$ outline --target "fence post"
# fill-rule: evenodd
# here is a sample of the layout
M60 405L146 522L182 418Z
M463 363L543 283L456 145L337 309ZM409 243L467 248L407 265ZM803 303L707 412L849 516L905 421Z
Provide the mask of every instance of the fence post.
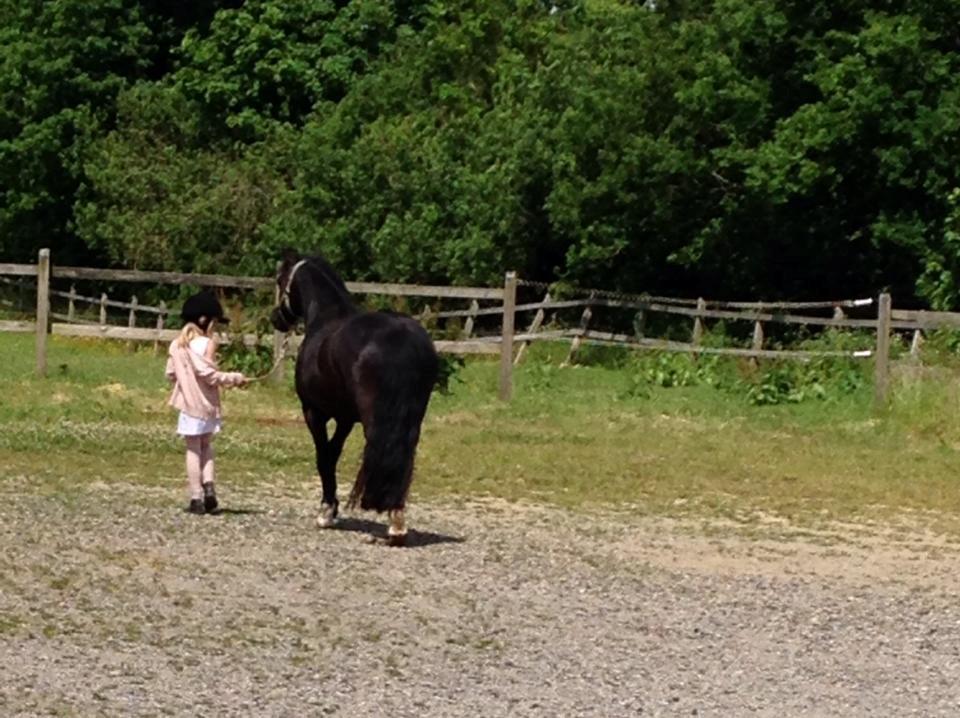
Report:
M539 330L545 318L545 311L542 306L537 311L527 331L528 334L534 334ZM513 364L518 366L526 349L531 343L531 341L525 340L520 344ZM551 302L551 296L548 289L541 302L545 304Z
M910 353L912 361L919 361L920 357L920 351L923 340L923 335L921 329L914 330L911 343Z
M107 325L107 304L108 298L105 292L101 294L100 305L99 319L101 327Z
M284 368L282 358L284 350L285 338L285 334L275 329L273 337L273 354L275 366L269 377L270 384L281 384L284 377ZM275 305L279 307L281 299L281 291L278 283L275 288ZM278 261L276 267L276 276L278 276L283 263Z
M596 296L595 292L591 292L588 297L588 303L581 316L579 327L579 332L573 337L568 355L562 366L566 366L572 364L579 349L582 343L582 339L588 330L590 321L592 317L592 301Z
M886 406L888 398L889 382L889 360L892 304L891 295L885 292L880 294L878 306L876 351L875 360L875 404L878 409Z
M472 314L468 316L464 325L463 335L465 339L469 339L472 336L476 315L479 310L479 304L477 300L473 299L470 305L470 311Z
M37 276L36 339L36 374L41 377L46 376L47 368L47 335L49 328L49 314L50 310L49 293L50 269L50 251L47 247L40 250L38 255Z
M165 301L161 301L158 307L160 311L158 315L156 326L157 332L157 337L154 343L154 353L158 355L160 347L160 334L164 328L165 315L167 310Z
M512 396L513 341L514 333L517 281L516 272L510 271L505 274L504 292L499 383L499 398L504 401L509 401Z
M751 347L753 351L758 352L762 350L765 337L761 321L757 320L754 324ZM759 366L759 359L756 355L749 358L749 365L755 368Z
M437 320L430 304L427 302L417 319L426 330L432 333L434 329L436 329Z
M764 334L762 324L760 321L756 321L754 327L752 342L752 349L755 351L761 351L763 346L764 338Z
M67 321L72 323L75 319L75 300L77 295L76 292L75 285L71 284L70 291L68 297L68 310Z
M137 297L134 295L131 300L130 305L131 303L128 319L128 327L132 329L136 327L136 309L138 305ZM127 344L127 349L131 351L136 347L134 343L131 339Z
M702 336L704 331L702 317L699 313L705 311L706 307L706 301L702 298L698 298L696 308L698 313L695 317L692 338L692 343L697 346L701 345Z
M642 308L637 311L632 321L635 338L638 340L645 338L647 312L645 308ZM647 295L645 292L641 297L644 302Z

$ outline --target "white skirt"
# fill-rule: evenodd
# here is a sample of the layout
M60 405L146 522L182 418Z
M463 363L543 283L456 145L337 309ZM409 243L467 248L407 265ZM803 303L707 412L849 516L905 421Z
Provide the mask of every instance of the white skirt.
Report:
M195 436L214 433L219 433L223 421L219 418L205 419L192 416L181 411L179 417L178 422L177 433L182 436Z

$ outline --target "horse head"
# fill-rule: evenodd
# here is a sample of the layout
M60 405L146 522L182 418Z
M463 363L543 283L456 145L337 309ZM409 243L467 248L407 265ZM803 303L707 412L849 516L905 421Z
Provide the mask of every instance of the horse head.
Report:
M287 332L291 330L304 315L303 306L299 292L294 284L297 272L308 260L292 252L285 252L277 273L278 303L271 314L271 323L278 331Z
M288 251L284 255L277 274L278 303L271 315L271 322L278 331L287 332L294 328L300 318L306 322L308 332L317 328L332 319L356 313L356 309L342 280L325 260L319 256L307 257Z

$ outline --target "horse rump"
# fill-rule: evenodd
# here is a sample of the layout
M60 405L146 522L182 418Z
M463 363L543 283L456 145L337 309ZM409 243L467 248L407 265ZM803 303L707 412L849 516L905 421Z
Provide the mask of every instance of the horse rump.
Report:
M382 347L371 352L378 360L362 362L358 378L364 393L370 392L373 419L364 423L366 443L362 463L348 501L347 506L380 512L403 508L412 479L416 449L419 441L422 423L438 371L438 360L430 339L424 332L422 336L407 337L407 343L393 351L384 351ZM383 356L391 356L391 360L382 362Z

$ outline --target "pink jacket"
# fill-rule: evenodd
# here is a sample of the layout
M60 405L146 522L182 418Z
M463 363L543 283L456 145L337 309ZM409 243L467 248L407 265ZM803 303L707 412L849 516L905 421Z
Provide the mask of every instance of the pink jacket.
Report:
M175 384L168 404L191 416L204 419L220 418L221 414L219 386L238 386L245 381L244 374L237 372L220 372L215 363L196 353L188 347L181 347L175 339L170 345L166 369L166 377Z

